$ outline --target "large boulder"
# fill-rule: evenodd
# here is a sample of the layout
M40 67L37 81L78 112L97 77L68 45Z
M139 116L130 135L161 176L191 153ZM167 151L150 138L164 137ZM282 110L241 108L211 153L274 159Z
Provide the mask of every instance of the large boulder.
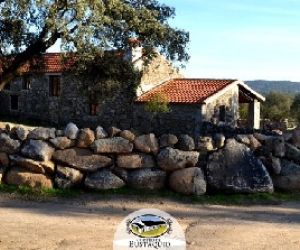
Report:
M22 141L26 140L29 133L28 129L27 129L23 127L19 126L15 128L15 134L18 139Z
M253 151L258 149L262 147L262 144L251 134L249 135L250 145L250 149L253 150Z
M199 137L197 141L197 150L201 151L202 152L210 152L214 150L214 147L212 137L207 136L205 137Z
M56 137L56 132L55 128L49 128L39 127L29 132L28 136L28 139L42 140L46 140L51 139Z
M251 134L240 134L236 136L236 139L237 141L242 143L248 146L249 148L250 146L250 149L254 151L262 147L262 144Z
M112 159L108 157L100 155L96 155L91 152L90 150L86 149L73 148L71 149L61 150L57 150L53 155L53 160L65 165L67 165L79 170L92 172L97 170L111 165L112 163Z
M150 134L142 135L135 138L134 142L135 148L141 152L148 153L152 153L156 154L159 150L159 146L158 141L156 137L153 133Z
M145 168L151 168L155 167L155 162L152 156L151 155L141 154L127 154L125 155L118 155L117 160L117 165L122 168L128 169Z
M243 144L239 143L234 139L228 139L224 148L210 155L207 167L207 182L210 189L214 191L234 193L245 193L268 192L273 192L273 184L270 176L265 167L260 160L256 158L249 148Z
M108 132L110 137L114 137L119 135L121 131L119 128L113 126L108 128Z
M271 160L270 164L271 162L272 173L276 174L274 175L279 175L281 172L281 162L280 158L274 157L272 155Z
M31 172L44 174L46 173L51 175L54 173L55 165L52 161L37 161L30 159L25 158L18 155L10 155L9 157L11 161L12 165L17 166Z
M21 144L20 143L18 140L14 140L9 137L10 136L4 133L3 133L1 134L0 135L0 152L4 152L9 154L13 154L17 152L18 152L19 149Z
M300 150L296 147L290 144L286 143L286 157L287 159L295 162L299 164L300 164Z
M51 179L45 175L36 173L29 172L23 169L15 167L14 167L9 171L8 171L5 178L5 182L8 184L20 186L28 186L34 188L53 188L53 185Z
M183 151L176 149L170 148L166 148L161 150L157 157L158 165L160 168L166 171L174 171L180 169L191 167L195 167L198 161L199 157L199 152L193 151Z
M132 142L135 140L135 134L133 133L129 130L122 130L124 131L120 132L120 137L124 137L123 138L128 140Z
M264 141L264 145L262 149L264 155L268 156L272 154L273 156L278 157L280 158L285 156L285 152L286 152L284 137L270 136Z
M178 139L176 135L170 134L164 134L160 136L159 140L160 148L170 147L174 147L174 145L178 143Z
M176 192L187 195L201 195L205 194L206 190L206 182L203 173L201 169L196 167L191 168L181 169L174 172L169 176L169 184L170 188Z
M111 170L107 169L102 169L98 171L93 173L88 173L85 180L85 186L91 189L100 190L118 189L124 186L125 186L125 182L120 178L111 172Z
M176 145L177 148L181 150L187 151L191 151L195 149L195 143L193 138L186 134L183 134L178 137L178 143Z
M108 137L108 133L104 130L104 128L100 126L98 126L95 131L95 138L96 140L101 139L107 138Z
M298 128L294 130L293 129L292 136L291 140L293 145L299 148L300 148L300 128Z
M141 189L148 189L150 190L161 189L165 187L166 179L166 172L159 170L154 170L149 168L145 168L143 169L139 169L130 171L128 174L128 179L127 181L128 185L134 188Z
M87 148L93 143L95 139L95 135L93 131L91 129L87 128L80 130L80 133L79 133L77 146L81 148Z
M78 127L73 123L72 122L68 124L67 125L64 131L64 135L70 139L75 140L73 139L77 139L77 138L79 131Z
M273 178L272 176L275 189L281 190L284 191L300 191L300 166L295 163L286 160L282 160L281 163L281 171L279 175L274 175Z
M7 167L9 164L9 159L7 153L0 152L0 168L3 167Z
M63 189L68 189L81 184L81 183L83 179L83 174L78 170L72 168L59 165L58 164L55 179L55 183L58 188Z
M62 149L61 150L69 148L74 146L75 145L75 141L70 139L66 137L57 137L53 139L51 139L49 140L54 147L58 149Z
M226 138L223 134L219 133L217 133L216 135L215 133L214 140L214 144L215 148L220 148L224 147Z
M285 141L283 137L281 136L279 137L274 137L273 142L272 148L273 150L272 155L276 157L284 157L285 155L286 150L285 145Z
M237 136L235 137L237 141L244 144L248 146L250 146L250 139L248 134L237 134L239 135L235 135Z
M30 140L22 147L21 152L24 156L40 161L49 161L51 158L54 152L54 150L53 148L49 146L49 144L43 141L39 140Z
M114 138L99 139L95 141L94 142L91 146L95 153L128 153L132 152L133 148L133 144L129 141L121 137L112 137Z
M119 166L114 166L111 170L113 174L114 174L120 178L126 183L127 183L128 179L129 171L127 169L118 167Z

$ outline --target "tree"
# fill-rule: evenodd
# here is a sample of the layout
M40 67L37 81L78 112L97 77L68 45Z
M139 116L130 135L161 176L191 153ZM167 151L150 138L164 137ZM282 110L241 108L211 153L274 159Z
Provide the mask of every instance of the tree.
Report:
M294 98L293 102L291 106L291 116L297 120L299 123L300 121L300 94L297 94Z
M0 52L2 73L1 77L0 90L17 75L23 65L47 50L60 38L62 42L62 50L67 51L72 51L93 61L93 55L112 49L128 49L131 45L131 38L138 38L145 51L146 55L151 55L155 47L170 60L186 61L189 57L186 51L186 47L189 40L189 34L182 30L171 27L167 21L175 15L175 9L162 4L155 0L39 0L8 0L0 1Z
M293 98L290 95L282 93L276 92L271 92L266 96L266 100L262 105L262 117L266 119L269 119L275 121L280 121L286 118L290 118L290 110Z

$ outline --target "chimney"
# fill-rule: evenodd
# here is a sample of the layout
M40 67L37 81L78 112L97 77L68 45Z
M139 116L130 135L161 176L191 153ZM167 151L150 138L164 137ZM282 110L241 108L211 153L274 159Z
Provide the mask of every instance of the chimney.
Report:
M143 53L143 49L139 40L135 38L131 38L129 41L129 45L130 45L129 49L125 52L124 59L133 63L136 69L140 70L141 71L143 66L143 62L142 57Z

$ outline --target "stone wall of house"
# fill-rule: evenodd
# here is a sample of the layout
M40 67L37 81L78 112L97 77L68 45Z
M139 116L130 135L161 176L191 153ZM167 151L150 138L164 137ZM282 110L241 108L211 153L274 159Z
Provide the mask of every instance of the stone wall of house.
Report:
M237 134L228 138L222 134L213 134L209 136L193 138L185 134L177 136L170 134L164 134L159 137L152 133L148 134L141 134L128 130L121 130L115 127L111 127L106 130L99 125L95 130L87 128L79 129L74 123L69 123L64 130L40 127L29 130L21 126L11 128L10 126L0 129L0 183L16 185L24 185L36 188L51 188L68 189L76 187L98 190L116 189L126 186L136 189L146 189L150 190L169 189L184 195L202 195L206 193L244 193L273 192L273 190L300 191L300 130L295 130L287 134L276 134L270 135L258 134Z
M148 91L154 87L164 82L173 78L182 78L183 76L179 71L178 69L173 66L171 62L167 60L164 56L160 55L159 55L153 59L149 65L144 66L143 70L143 74L141 80L141 84L137 91L138 96Z
M206 104L205 111L206 114L204 119L209 122L211 122L214 124L220 125L224 123L224 122L220 122L220 106L225 106L226 112L225 119L225 124L231 126L235 127L238 118L239 106L239 93L238 86L235 86L235 87L228 90L228 91L218 98L211 102Z
M22 77L18 78L10 84L10 89L1 91L0 96L1 100L0 115L4 115L16 118L20 120L35 120L55 125L64 125L71 121L75 122L80 125L94 127L100 122L107 126L114 125L122 127L124 129L131 127L131 113L132 103L126 99L127 94L125 90L121 95L116 94L115 98L105 102L99 103L97 115L90 115L89 105L90 105L88 98L82 92L80 82L72 76L65 74L61 75L60 93L59 96L49 96L49 74L46 75L34 75L32 78L31 88L27 90L22 89ZM17 95L19 100L19 110L10 110L10 101L11 95Z
M148 133L152 132L160 135L164 133L172 133L177 135L187 133L193 136L199 135L201 124L201 106L196 104L197 105L171 104L169 105L170 111L166 113L154 113L145 111L145 104L135 104L133 112L133 127L138 130L143 132Z

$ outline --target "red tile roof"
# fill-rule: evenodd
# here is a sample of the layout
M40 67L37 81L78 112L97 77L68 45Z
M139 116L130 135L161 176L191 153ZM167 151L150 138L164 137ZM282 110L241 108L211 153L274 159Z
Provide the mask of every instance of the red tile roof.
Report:
M68 59L64 58L62 53L46 53L38 57L33 58L33 59L29 64L29 62L23 65L19 71L19 73L37 72L48 73L61 73L71 68L74 64L76 60L75 56L69 55ZM0 63L0 73L2 73L2 68Z
M166 82L144 94L137 98L137 102L147 102L149 101L158 94L162 94L170 103L202 103L206 99L217 92L234 82L237 80L227 79L186 79L173 79L167 82Z
M41 57L37 59L37 67L32 66L31 70L29 64L24 67L25 72L28 72L32 70L37 71L45 73L61 73L65 71L72 66L75 62L74 58L72 59L67 59L63 58L63 54L59 53L46 53L41 56Z

